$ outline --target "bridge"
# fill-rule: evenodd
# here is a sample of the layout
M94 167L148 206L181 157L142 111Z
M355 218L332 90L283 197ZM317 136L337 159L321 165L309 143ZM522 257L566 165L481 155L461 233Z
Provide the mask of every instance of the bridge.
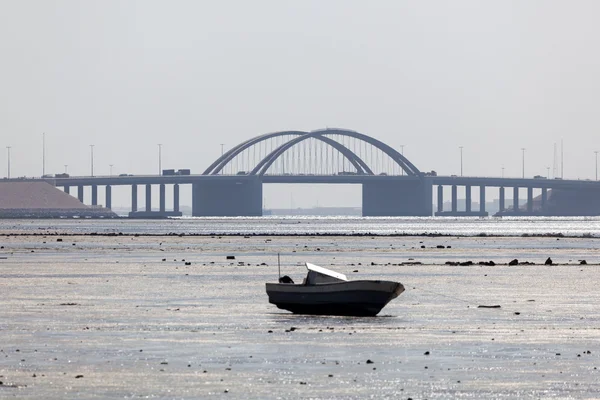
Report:
M95 176L46 178L45 180L69 192L77 187L77 197L84 202L84 187L91 187L91 205L98 205L98 186L105 186L105 206L111 208L113 186L131 186L131 215L139 217L180 215L179 187L184 184L192 186L192 212L194 216L262 216L262 184L277 183L336 184L362 184L362 208L364 216L434 216L433 203L434 187L436 187L437 207L435 215L469 216L486 215L486 189L498 188L500 215L600 215L600 182L575 180L440 176L433 172L422 172L396 149L374 138L352 130L328 128L314 131L284 131L265 134L250 139L232 148L212 163L202 174L178 175ZM152 185L159 185L159 211L152 211ZM451 211L443 211L444 187L451 187ZM166 186L172 186L173 210L165 210ZM145 210L138 210L138 186L145 187ZM458 188L465 193L465 209L458 210ZM474 188L479 194L479 208L473 209L472 192ZM520 207L519 199L521 190L525 190L526 207ZM506 204L505 191L512 191L512 204Z

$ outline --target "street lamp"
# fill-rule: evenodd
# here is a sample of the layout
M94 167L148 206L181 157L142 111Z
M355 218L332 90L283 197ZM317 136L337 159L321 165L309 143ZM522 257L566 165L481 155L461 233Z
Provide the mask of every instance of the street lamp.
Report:
M110 170L110 175L112 178L113 172L113 164L109 164Z
M45 173L45 131L43 134L43 150L42 159L43 169L42 176L43 176L47 175Z
M221 148L221 156L223 156L224 152L224 144L222 143L220 144Z
M161 175L162 167L162 159L161 161L162 155L162 144L158 144L158 175Z
M547 171L547 179L549 179L549 175L550 167L548 166L546 167Z
M463 146L459 146L460 152L460 175L462 178L463 174Z
M502 178L504 178L504 171L505 167L503 166L501 167L502 173Z
M10 154L11 146L6 146L7 150L8 164L7 174L7 178L10 179L10 174L11 170L10 169L11 165L11 161Z
M65 164L64 166L64 170L65 174L69 171L66 170L68 169L68 165Z
M94 145L92 144L90 145L91 153L91 177L95 176L94 175Z
M522 178L526 177L525 176L525 148L521 148L522 152Z
M595 172L596 182L598 179L598 155L599 151L594 151L595 155Z

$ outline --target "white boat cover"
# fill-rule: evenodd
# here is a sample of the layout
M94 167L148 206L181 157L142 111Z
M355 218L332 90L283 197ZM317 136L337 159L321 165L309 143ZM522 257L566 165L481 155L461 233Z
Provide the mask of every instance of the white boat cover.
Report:
M305 263L306 266L309 271L312 271L318 274L327 276L335 279L344 281L348 281L346 275L318 266L314 264L309 263Z

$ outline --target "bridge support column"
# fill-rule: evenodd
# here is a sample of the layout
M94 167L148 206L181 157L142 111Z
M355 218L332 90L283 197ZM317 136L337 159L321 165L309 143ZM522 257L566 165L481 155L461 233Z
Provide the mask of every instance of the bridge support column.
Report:
M480 197L479 204L480 202L480 206L479 210L481 214L482 213L486 212L486 187L482 185L481 185L479 189Z
M66 185L68 186L64 186L64 192L68 194L70 194L70 186Z
M107 185L105 189L105 206L106 208L111 209L112 207L112 189L110 185Z
M137 212L137 185L132 185L131 190L132 197L131 206L131 212Z
M513 190L513 212L515 213L519 213L519 187L514 187Z
M503 212L505 209L505 189L504 187L500 187L499 190L499 212Z
M84 189L83 185L78 185L78 197L79 201L83 203L84 199Z
M165 184L160 184L159 187L159 202L160 212L163 213L164 213L166 209L165 202Z
M468 185L466 186L465 187L465 211L468 213L470 213L472 208L472 202L471 187L472 186Z
M424 178L404 181L390 180L384 180L373 182L367 182L362 184L362 212L363 216L432 216L433 210L432 204L433 186L430 179Z
M151 212L151 184L146 184L146 188L145 205L146 212Z
M547 188L542 188L541 199L541 209L544 210L547 202Z
M91 201L93 206L97 206L98 204L97 197L98 199L97 190L97 185L92 185L91 188L91 197L92 197Z
M453 213L456 213L457 211L457 187L456 185L452 185L451 200L451 209Z
M442 185L438 185L437 192L437 211L439 212L443 212L443 187Z
M533 187L527 187L527 211L528 213L532 213L533 211Z
M175 212L179 212L179 207L180 209L179 202L179 184L174 184L173 189L173 211Z
M262 216L262 183L258 176L247 176L245 177L233 177L230 179L212 180L212 179L194 182L192 188L192 212L193 216Z

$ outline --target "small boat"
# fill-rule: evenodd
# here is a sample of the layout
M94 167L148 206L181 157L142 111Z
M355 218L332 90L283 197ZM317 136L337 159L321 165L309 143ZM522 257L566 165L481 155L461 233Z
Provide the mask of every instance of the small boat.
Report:
M366 280L348 281L345 275L310 263L306 263L308 273L302 284L295 284L292 279L287 276L279 277L279 283L266 283L266 290L270 303L275 304L278 308L290 311L296 314L349 316L376 316L386 304L404 291L404 286L399 282L375 280Z

